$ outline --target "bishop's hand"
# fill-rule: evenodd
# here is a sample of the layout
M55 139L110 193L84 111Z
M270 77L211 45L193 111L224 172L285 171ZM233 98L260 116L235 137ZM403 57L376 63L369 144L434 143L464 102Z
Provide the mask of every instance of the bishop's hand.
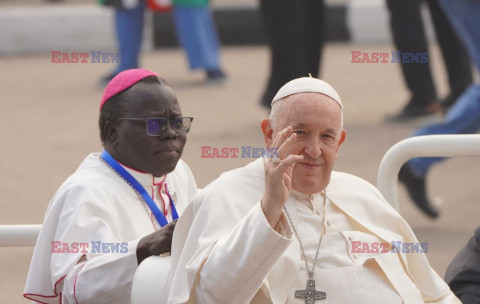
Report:
M171 251L172 240L173 234L177 220L174 220L158 230L142 238L139 242L137 246L136 252L138 264L140 264L142 261L150 256L163 254Z
M296 138L296 134L292 132L292 128L289 126L277 134L272 144L269 148L277 152L277 157L269 157L265 169L265 194L261 202L262 209L271 227L275 228L283 212L283 208L290 194L292 183L292 175L295 164L303 160L303 156L290 153Z

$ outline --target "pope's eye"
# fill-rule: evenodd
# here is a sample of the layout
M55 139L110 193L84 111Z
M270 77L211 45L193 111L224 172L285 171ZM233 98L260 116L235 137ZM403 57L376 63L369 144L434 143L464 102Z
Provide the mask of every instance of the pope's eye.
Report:
M307 133L305 131L301 130L297 130L292 132L295 133L298 135L304 135Z

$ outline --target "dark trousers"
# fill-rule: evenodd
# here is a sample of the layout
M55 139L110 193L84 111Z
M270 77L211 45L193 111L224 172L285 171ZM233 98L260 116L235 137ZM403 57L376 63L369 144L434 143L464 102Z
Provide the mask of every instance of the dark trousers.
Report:
M269 79L261 103L268 108L273 98L282 85L293 79L300 77L308 77L309 72L314 77L318 77L322 47L324 40L325 16L324 18L325 9L323 0L260 0L260 6L262 15L268 36L271 62Z
M447 72L451 93L457 93L462 92L468 85L472 83L472 75L469 56L441 8L437 0L427 0L428 5L432 18L437 38L444 60ZM387 4L390 14L390 23L395 45L398 51L405 52L421 53L428 52L428 48L426 36L421 14L421 0L387 0ZM402 63L401 66L403 75L407 86L412 95L411 102L419 104L427 104L433 102L437 97L429 63L422 64L414 63Z

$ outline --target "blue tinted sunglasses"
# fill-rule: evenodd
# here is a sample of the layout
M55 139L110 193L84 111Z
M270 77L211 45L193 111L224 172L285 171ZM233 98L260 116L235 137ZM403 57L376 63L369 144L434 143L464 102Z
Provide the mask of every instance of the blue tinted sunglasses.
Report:
M170 124L170 125L177 135L186 135L189 131L194 117L179 117L169 120L171 119L156 117L150 118L120 118L117 120L143 121L145 122L147 134L150 136L159 136L165 134L167 129L167 125Z

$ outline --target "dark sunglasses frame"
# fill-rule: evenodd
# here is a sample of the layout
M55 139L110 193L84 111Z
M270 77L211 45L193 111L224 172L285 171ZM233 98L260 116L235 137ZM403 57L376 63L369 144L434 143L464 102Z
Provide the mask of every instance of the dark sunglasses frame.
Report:
M167 124L171 124L170 125L177 135L186 135L190 130L191 124L194 118L192 117L178 117L171 119L160 117L138 118L130 118L119 118L118 121L126 120L133 121L141 121L145 122L147 135L152 136L160 136L166 133L167 127L166 129ZM161 133L157 134L150 132L149 127L149 121L156 120L160 127ZM188 122L188 127L184 127L182 133L175 127L175 122L180 122L184 124L186 118Z

